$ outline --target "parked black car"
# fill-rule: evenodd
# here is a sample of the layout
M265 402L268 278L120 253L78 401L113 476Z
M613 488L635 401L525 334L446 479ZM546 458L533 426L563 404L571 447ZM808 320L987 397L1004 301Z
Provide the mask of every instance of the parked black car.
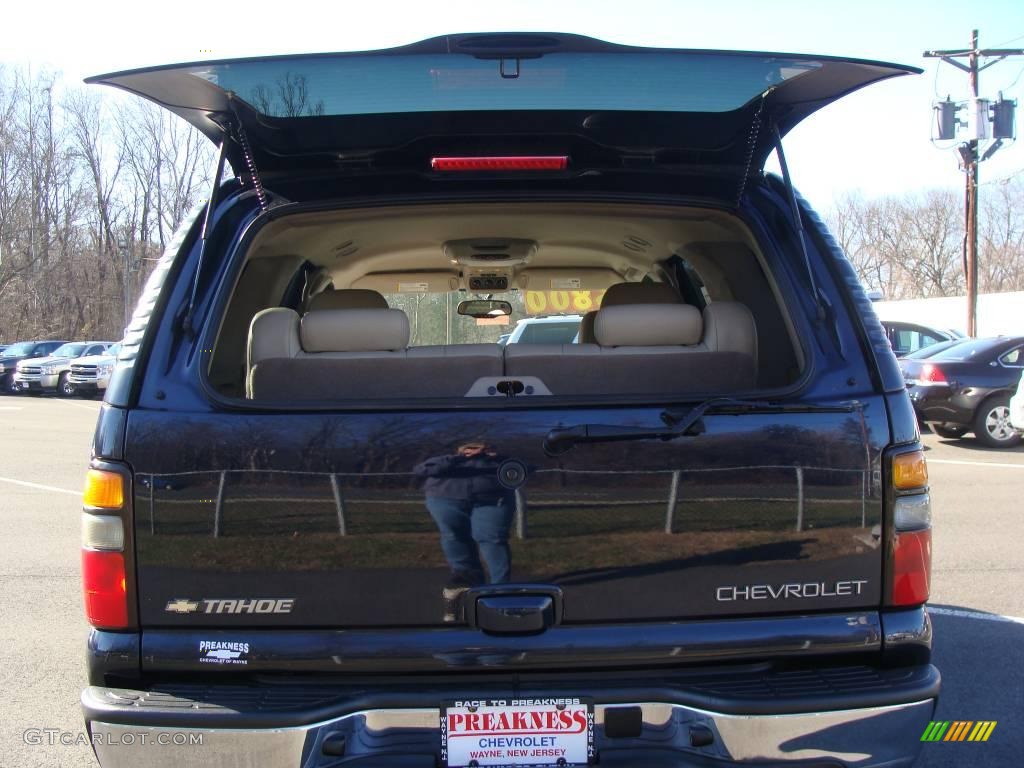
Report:
M1022 440L1009 422L1009 402L1024 370L1024 337L999 337L964 341L923 360L903 359L901 366L913 405L921 420L928 423L939 436L957 439L972 431L977 440L986 446L999 448L1012 447Z
M603 765L909 765L940 692L927 611L931 517L925 460L912 407L890 345L846 257L788 180L761 171L801 119L861 86L919 70L891 64L816 56L642 49L562 34L449 35L395 50L181 65L93 78L166 105L211 138L236 173L176 235L142 294L122 346L97 427L83 515L83 577L91 636L84 711L101 766L376 766ZM581 316L580 343L495 344L523 291Z
M19 390L15 377L18 362L28 359L45 357L67 342L58 339L57 341L33 341L19 342L7 347L0 355L0 390L7 394L16 394Z

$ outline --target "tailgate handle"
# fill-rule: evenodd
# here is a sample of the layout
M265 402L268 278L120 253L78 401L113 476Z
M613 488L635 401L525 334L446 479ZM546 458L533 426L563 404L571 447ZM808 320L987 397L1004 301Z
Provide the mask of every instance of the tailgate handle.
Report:
M481 596L476 602L476 624L482 631L498 634L525 634L542 632L554 623L554 601L550 595Z
M493 634L524 634L539 633L562 622L563 598L561 589L553 584L521 584L498 584L479 587L469 590L464 597L465 617L468 625Z

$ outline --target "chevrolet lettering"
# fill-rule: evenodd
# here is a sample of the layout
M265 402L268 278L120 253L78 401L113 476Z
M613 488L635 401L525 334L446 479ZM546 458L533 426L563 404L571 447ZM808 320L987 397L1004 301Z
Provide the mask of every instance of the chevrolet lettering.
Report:
M764 584L745 586L722 586L717 588L716 597L717 601L757 600L799 598L835 597L860 595L867 580L851 580L847 581L780 584L776 585Z

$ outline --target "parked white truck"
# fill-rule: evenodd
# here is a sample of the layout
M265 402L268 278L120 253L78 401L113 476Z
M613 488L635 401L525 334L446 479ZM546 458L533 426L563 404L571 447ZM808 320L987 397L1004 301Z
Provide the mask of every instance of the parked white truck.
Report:
M118 342L101 354L81 357L71 361L70 370L68 380L77 395L88 397L100 394L106 389L115 365L117 355L121 346Z

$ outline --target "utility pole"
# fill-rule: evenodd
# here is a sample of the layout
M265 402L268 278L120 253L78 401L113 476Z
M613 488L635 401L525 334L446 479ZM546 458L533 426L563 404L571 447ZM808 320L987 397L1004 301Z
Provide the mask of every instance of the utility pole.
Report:
M974 126L973 135L958 148L965 175L965 227L966 237L965 270L967 293L967 335L974 338L977 334L978 264L977 253L977 221L979 164L993 155L1002 146L1002 138L1012 138L1012 128L1010 136L993 135L995 141L984 154L979 157L979 144L982 137L988 138L988 125L980 126L981 120L988 121L988 103L979 100L979 72L1008 57L1024 55L1024 49L979 49L979 30L972 30L970 49L924 51L925 58L939 58L961 70L968 73L971 96L967 126ZM982 57L995 59L979 67L979 61ZM957 59L967 59L967 64L962 63Z
M29 149L31 200L29 239L29 248L30 262L35 269L36 245L36 233L38 226L38 182L35 150L34 131L35 123L34 100L34 84L32 80L31 61L28 66L27 85L28 107Z
M130 254L128 241L126 237L122 235L117 239L117 247L121 257L122 267L123 319L123 329L127 329L131 319L132 309L130 279Z

